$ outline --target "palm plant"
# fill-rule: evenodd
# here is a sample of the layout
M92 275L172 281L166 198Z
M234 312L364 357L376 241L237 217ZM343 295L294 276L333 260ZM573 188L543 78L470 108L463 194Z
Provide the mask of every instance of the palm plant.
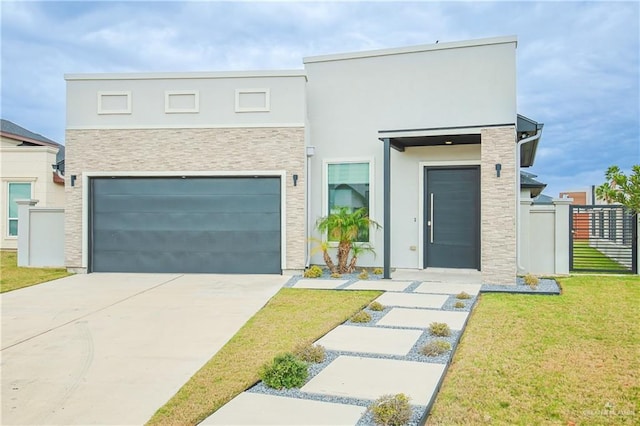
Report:
M340 207L337 212L331 214L318 220L315 227L321 232L327 234L329 241L337 241L338 245L337 250L337 266L333 263L328 252L329 245L327 241L323 241L320 247L322 249L325 262L332 273L340 273L338 274L350 273L355 269L358 256L366 251L373 251L372 247L366 244L360 245L353 245L357 241L359 235L366 235L371 227L380 228L380 225L369 217L366 208L361 208L352 212L348 207ZM353 254L351 261L349 261L349 253Z

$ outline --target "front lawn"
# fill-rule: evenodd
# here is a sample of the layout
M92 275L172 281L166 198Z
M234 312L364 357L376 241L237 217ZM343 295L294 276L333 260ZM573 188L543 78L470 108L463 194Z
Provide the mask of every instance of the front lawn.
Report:
M560 296L542 296L499 294L483 294L470 319L427 423L431 425L444 424L637 424L640 420L640 310L640 278L636 276L623 277L603 276L575 276L559 280L564 293Z
M199 423L234 397L258 381L261 366L272 359L275 355L292 351L302 346L310 344L340 324L367 305L382 293L377 291L349 291L315 290L285 288L281 290L232 337L228 343L205 364L149 421L148 425L193 425Z
M31 268L17 267L17 252L13 251L0 251L0 292L2 293L42 283L71 275L65 268Z

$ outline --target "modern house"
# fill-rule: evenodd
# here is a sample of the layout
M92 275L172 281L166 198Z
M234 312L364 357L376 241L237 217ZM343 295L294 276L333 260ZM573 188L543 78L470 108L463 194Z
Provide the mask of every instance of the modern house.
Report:
M16 249L18 232L18 207L15 200L22 199L38 199L38 206L49 207L64 207L65 198L64 183L64 162L65 150L63 146L50 139L26 129L8 120L0 119L0 178L2 182L1 196L0 243L0 249Z
M513 285L518 263L520 168L532 165L543 125L518 114L516 106L516 37L495 38L304 58L304 70L188 73L97 74L67 75L67 148L66 265L71 269L84 272L96 271L274 273L301 270L310 263L323 264L321 255L312 254L311 237L324 238L315 231L315 221L340 207L365 208L383 227L362 236L377 252L360 258L360 266L384 266L386 278L393 268L463 268L481 270L483 282Z

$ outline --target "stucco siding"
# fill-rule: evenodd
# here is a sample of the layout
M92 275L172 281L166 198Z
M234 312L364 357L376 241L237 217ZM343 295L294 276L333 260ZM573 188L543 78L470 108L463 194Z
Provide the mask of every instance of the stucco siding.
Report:
M286 260L285 269L303 269L305 260L305 163L304 128L240 128L186 129L154 129L66 130L66 176L77 175L74 187L67 185L67 209L65 225L65 251L67 268L86 268L83 262L83 225L83 219L87 213L83 209L83 174L90 172L211 172L214 176L216 172L275 171L285 170L286 198ZM292 174L299 175L297 186L293 186Z
M515 284L516 268L516 180L515 127L499 127L483 129L481 135L482 140L481 149L481 266L483 282L494 284ZM495 167L496 164L501 164L501 172L498 178Z
M57 148L49 147L19 147L4 141L0 148L1 192L0 232L1 238L1 249L17 249L17 238L8 236L8 211L7 207L8 193L8 184L12 182L20 182L31 183L31 194L32 198L39 200L38 207L64 207L64 185L53 183L53 175L52 164L56 163Z

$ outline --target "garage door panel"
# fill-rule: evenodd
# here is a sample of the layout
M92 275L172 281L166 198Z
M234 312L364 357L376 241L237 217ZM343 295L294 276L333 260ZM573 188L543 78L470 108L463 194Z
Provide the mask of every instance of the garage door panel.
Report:
M244 194L224 195L200 195L196 196L190 195L136 195L113 194L100 197L93 206L96 213L111 213L124 211L133 212L152 212L160 210L167 212L184 212L184 206L189 206L190 211L199 212L230 212L263 211L280 212L280 198L278 194L256 194L248 195Z
M195 231L222 231L231 230L280 231L280 212L254 213L235 213L229 214L217 213L170 213L146 212L144 213L101 213L94 215L94 228L104 230L138 231L142 230L154 232L180 231L184 232Z
M91 182L91 265L92 271L145 272L242 273L281 273L281 211L280 178L242 178L94 178Z

